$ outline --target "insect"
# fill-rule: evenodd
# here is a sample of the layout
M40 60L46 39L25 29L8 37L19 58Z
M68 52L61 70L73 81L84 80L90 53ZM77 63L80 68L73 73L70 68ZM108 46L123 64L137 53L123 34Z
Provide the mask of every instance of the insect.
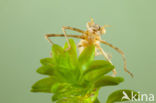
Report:
M100 53L104 56L106 60L110 62L112 65L112 63L107 53L102 49L100 45L101 43L106 45L112 48L117 51L117 52L121 54L124 64L124 71L131 75L133 78L133 74L129 71L128 72L126 59L124 53L124 52L115 46L101 39L101 35L106 33L106 29L105 28L110 26L108 25L100 26L94 23L94 21L91 17L91 21L87 23L87 30L85 31L75 28L67 26L63 26L62 29L64 34L46 34L45 37L53 46L54 43L48 38L51 37L65 37L66 41L67 41L68 45L69 48L67 48L67 50L70 49L71 47L69 42L68 37L72 37L81 39L82 40L78 43L78 47L80 51L80 52L86 47L91 44L95 45L95 55L98 55ZM66 33L67 28L69 30L70 30L78 32L82 34L83 35L71 35ZM117 74L116 69L113 69L113 76L117 76L115 75Z

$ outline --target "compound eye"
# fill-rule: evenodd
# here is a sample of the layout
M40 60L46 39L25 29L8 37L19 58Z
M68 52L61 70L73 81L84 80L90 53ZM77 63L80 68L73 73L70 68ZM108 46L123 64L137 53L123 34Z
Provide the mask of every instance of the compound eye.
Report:
M96 24L96 29L99 30L100 30L100 26Z

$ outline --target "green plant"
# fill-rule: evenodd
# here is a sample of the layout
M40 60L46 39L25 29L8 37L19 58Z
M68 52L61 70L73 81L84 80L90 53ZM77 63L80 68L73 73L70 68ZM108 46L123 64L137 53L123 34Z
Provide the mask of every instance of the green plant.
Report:
M52 100L53 102L60 103L100 103L97 97L100 88L106 86L114 86L119 84L125 80L121 77L114 77L107 75L106 74L113 70L114 66L108 62L104 60L94 60L94 56L95 48L93 45L91 45L85 48L82 53L78 56L77 55L76 46L73 40L72 39L68 40L70 41L71 48L67 52L66 48L68 48L67 42L64 47L64 48L58 45L54 44L52 47L52 57L48 58L41 59L41 61L40 61L42 65L41 67L37 69L37 72L41 74L47 75L49 76L43 79L42 79L35 83L32 87L32 92L40 92L53 93ZM122 91L126 91L130 93L127 94L130 95L131 90L119 90L114 92L108 97L107 102L108 103L112 103L117 101L121 101L122 95L123 97Z

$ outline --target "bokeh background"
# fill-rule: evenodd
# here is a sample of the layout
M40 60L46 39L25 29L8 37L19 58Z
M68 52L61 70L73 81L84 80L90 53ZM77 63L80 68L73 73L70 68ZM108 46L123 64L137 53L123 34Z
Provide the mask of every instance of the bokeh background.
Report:
M112 60L118 72L118 76L121 76L125 78L125 82L118 86L112 87L106 87L101 89L99 97L101 103L105 103L108 95L115 90L120 89L132 89L138 91L142 93L152 94L156 95L156 66L155 68L156 60L156 11L155 0L0 0L0 103L51 103L51 94L37 93L31 93L30 90L33 83L40 79L44 77L36 73L36 70L40 65L39 59L46 57L49 57L51 46L44 37L44 34L49 33L62 33L61 26L70 26L79 28L85 30L86 28L86 24L90 19L91 17L94 18L95 22L100 25L108 24L113 26L111 28L107 28L107 34L102 36L102 39L107 41L117 46L122 49L125 53L127 58L129 70L134 73L135 77L132 79L128 74L123 71L123 64L121 56L116 52L112 49L102 44L103 49L112 55ZM57 43L63 46L65 41L65 38L54 38L53 40ZM95 58L98 59L104 59L101 55ZM68 32L74 35L79 33L73 32ZM78 43L80 41L77 39L73 39Z

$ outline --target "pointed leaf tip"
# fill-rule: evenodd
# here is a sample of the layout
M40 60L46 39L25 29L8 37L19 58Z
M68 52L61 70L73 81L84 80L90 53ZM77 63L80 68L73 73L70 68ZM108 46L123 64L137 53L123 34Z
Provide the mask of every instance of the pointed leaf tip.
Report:
M124 81L125 80L121 77L116 77L108 76L104 76L102 77L95 82L95 87L97 88L105 86L112 86L117 85Z
M90 81L94 81L101 77L102 76L113 70L114 66L107 61L101 60L94 60L96 61L92 61L86 70L85 72L84 70L84 74L83 74L86 79Z
M42 92L51 93L51 86L57 82L51 77L47 77L49 78L45 78L38 81L33 85L31 91L34 92Z

